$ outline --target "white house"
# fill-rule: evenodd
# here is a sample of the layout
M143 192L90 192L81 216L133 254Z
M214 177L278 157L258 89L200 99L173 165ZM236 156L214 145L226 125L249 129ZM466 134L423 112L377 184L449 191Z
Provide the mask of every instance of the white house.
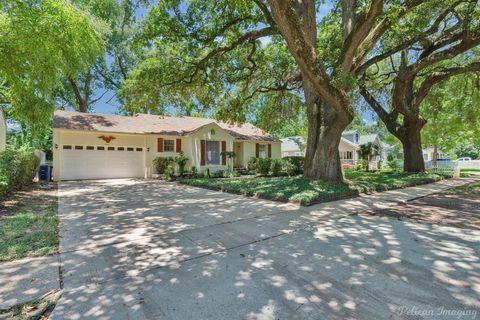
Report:
M382 142L377 134L360 135L357 130L352 130L343 132L339 146L340 159L346 163L353 163L359 160L358 152L361 145L371 142L379 146L380 152L378 156L374 157L373 161L382 160L387 156L382 152L388 145L382 143ZM305 150L306 142L304 138L299 136L286 138L281 139L282 143L281 150L282 157L291 156L305 156Z
M4 151L6 147L6 130L7 128L5 115L3 111L4 110L0 108L0 151Z
M224 151L235 151L233 166L244 168L252 157L263 157L280 158L280 140L250 124L234 125L205 118L189 117L167 117L143 114L132 116L105 115L60 111L55 111L53 125L53 174L55 180L68 180L137 177L149 177L153 172L153 159L159 156L165 157L176 156L182 153L189 158L187 168L196 167L199 172L207 168L213 171L227 169L229 165Z

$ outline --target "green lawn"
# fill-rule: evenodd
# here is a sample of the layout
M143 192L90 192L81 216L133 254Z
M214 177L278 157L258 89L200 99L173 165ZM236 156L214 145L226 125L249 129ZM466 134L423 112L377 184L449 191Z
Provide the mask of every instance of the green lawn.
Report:
M185 179L179 182L194 186L234 193L287 202L294 202L303 205L335 200L357 196L360 193L376 191L381 191L429 183L443 179L445 175L433 173L413 174L380 172L378 173L371 173L356 171L347 171L345 174L348 182L344 184L320 182L313 182L306 179L301 176L291 177L234 178L218 179L205 178Z
M475 182L473 183L464 185L449 189L447 192L450 193L460 193L467 194L476 193L480 193L480 182Z
M58 222L56 213L51 209L47 212L43 213L34 213L30 211L23 211L13 216L2 218L0 221L0 239L3 239L0 243L0 261L5 261L17 259L29 256L39 256L55 252L57 245L57 228Z

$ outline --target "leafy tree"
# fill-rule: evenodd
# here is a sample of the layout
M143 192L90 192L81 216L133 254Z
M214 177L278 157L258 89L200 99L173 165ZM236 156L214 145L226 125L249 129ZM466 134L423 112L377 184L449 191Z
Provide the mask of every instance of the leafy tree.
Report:
M413 172L420 172L425 170L423 158L421 138L421 131L427 122L429 115L420 113L422 103L436 85L456 75L480 71L480 65L477 48L480 43L480 8L476 1L439 1L437 6L432 8L424 8L431 11L406 22L405 28L413 27L412 34L405 39L400 29L393 28L382 44L384 54L370 59L360 71L365 76L360 86L360 91L362 95L383 122L391 133L402 142L404 154L404 171ZM427 19L433 12L436 17Z
M475 160L479 158L480 156L480 145L467 142L458 146L454 149L455 155L458 157L469 157Z
M341 134L354 117L354 97L355 81L360 70L367 69L367 59L377 59L385 53L378 50L380 42L385 34L393 28L406 39L411 30L401 26L420 14L426 20L433 15L439 1L355 1L351 0L333 1L333 7L324 18L319 12L329 5L315 0L302 0L182 1L166 0L158 3L149 13L143 33L136 42L144 53L141 64L132 72L122 88L122 95L127 110L149 111L153 113L165 113L166 106L182 104L194 100L207 107L215 108L217 118L240 122L245 121L250 113L255 112L262 121L281 127L284 119L294 119L302 108L306 115L308 134L304 175L308 178L339 182L343 178L338 150Z
M6 110L8 116L21 122L28 122L33 133L45 127L45 122L49 120L54 106L54 89L62 77L71 77L88 68L103 51L103 41L97 30L93 28L90 17L67 1L61 0L34 0L28 1L12 0L0 2L0 69L0 103Z
M360 145L359 148L359 154L360 158L364 160L365 162L366 171L368 172L369 170L369 166L371 159L375 156L379 154L379 146L371 142L368 142L368 143Z
M480 86L479 77L471 74L466 74L453 77L446 81L437 85L425 100L421 107L421 112L428 115L428 121L422 131L422 141L427 145L444 151L455 149L458 145L465 144L480 144L480 114L478 111L480 107Z
M97 23L104 27L105 44L106 50L105 54L97 58L95 62L88 69L81 73L67 77L57 89L57 102L64 107L72 108L80 112L87 112L91 110L93 105L107 94L115 93L113 98L130 71L137 62L135 55L130 49L130 45L134 31L138 27L135 13L138 8L148 4L148 0L73 0L76 4L96 18Z

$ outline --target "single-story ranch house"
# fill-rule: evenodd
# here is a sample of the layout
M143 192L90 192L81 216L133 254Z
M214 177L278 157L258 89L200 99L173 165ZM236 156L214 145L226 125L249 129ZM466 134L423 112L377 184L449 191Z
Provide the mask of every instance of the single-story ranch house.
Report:
M187 168L196 167L199 172L207 168L212 171L229 169L229 162L223 151L234 151L233 167L245 167L252 157L260 157L281 158L281 145L280 140L250 124L234 125L205 118L189 117L172 117L143 114L132 116L106 115L61 111L56 111L54 115L53 128L53 175L55 180L70 180L139 177L149 177L154 173L152 160L158 157L176 157L182 152L188 159Z

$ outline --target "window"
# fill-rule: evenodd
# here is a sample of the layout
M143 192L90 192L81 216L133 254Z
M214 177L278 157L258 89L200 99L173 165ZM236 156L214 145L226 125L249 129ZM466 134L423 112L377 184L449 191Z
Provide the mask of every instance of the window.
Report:
M94 150L95 149L94 146L88 146L87 145L86 150Z
M75 146L75 150L83 150L83 146Z
M266 156L266 145L259 145L259 158L266 158L267 154Z
M174 152L174 140L164 140L164 152Z
M105 147L101 146L99 146L98 145L97 150L105 150Z
M216 165L220 164L220 142L218 141L206 141L206 163L208 164L212 164Z
M123 151L126 149L123 147L117 147L117 151Z
M346 154L346 159L350 160L353 159L353 155L352 151L347 151Z
M428 161L429 159L428 153L424 153L423 156L425 161Z
M68 145L64 145L63 148L64 149L68 149L68 150L72 149L72 146Z
M137 153L139 150L139 152L143 151L143 148L136 148Z
M115 149L115 147L108 147L108 151L114 151Z
M127 147L127 151L134 151L134 148L132 147Z

